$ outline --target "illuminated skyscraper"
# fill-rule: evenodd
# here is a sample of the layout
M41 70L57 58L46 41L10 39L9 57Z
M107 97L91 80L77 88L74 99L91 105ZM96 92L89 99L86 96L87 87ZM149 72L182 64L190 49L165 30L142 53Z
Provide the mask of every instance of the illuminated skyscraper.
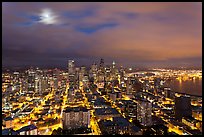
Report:
M112 64L112 68L115 69L115 61L113 61Z
M91 67L90 71L89 72L89 77L92 78L95 83L97 79L97 65L94 63Z
M69 60L68 63L68 73L70 74L74 74L74 69L75 65L74 64L74 60Z
M119 85L120 83L123 88L124 86L125 81L124 80L125 76L125 72L123 67L121 65L119 72L120 76Z
M68 77L69 83L69 87L75 87L74 83L75 85L75 70L74 65L75 67L74 62L74 60L69 60L68 63Z
M46 91L48 88L48 81L46 76L43 76L42 79L42 83L41 81L42 86L41 91L42 89L42 93Z
M116 63L113 61L112 64L111 72L111 76L112 80L116 80L118 78L117 75Z
M126 83L126 94L129 95L127 94L132 94L133 90L132 83L131 82L131 78L129 76Z
M39 75L35 77L35 92L41 94L42 94L42 80L41 75L40 77Z
M151 116L152 112L152 103L146 100L140 100L138 101L137 110L137 119L140 123L141 125L146 126L151 126L152 124L152 114Z
M35 89L35 72L33 70L29 70L28 73L28 91L33 91L34 93Z
M70 87L68 91L68 102L73 102L74 100L74 96L75 92L74 94L74 88L72 87Z
M100 61L98 73L98 82L103 85L104 83L105 72L104 61L102 58Z

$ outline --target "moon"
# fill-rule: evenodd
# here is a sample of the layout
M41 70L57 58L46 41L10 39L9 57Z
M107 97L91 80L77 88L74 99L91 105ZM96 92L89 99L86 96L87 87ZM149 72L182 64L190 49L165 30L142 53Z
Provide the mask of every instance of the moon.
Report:
M58 22L57 18L58 16L53 13L50 9L43 9L40 15L40 22L44 24L56 24Z

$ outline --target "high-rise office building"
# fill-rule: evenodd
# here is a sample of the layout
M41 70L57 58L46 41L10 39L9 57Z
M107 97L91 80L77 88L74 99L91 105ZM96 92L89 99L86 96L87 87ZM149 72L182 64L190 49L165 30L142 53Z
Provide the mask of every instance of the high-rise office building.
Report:
M35 78L35 92L41 94L42 94L42 79L40 75L37 75Z
M78 67L76 67L75 70L75 88L78 89L79 89L80 85L79 76L80 72L80 68Z
M141 125L146 126L151 126L152 124L152 103L146 100L139 100L137 106L137 120L139 121Z
M112 68L115 69L115 61L113 61L112 64Z
M74 60L69 60L68 63L68 75L69 87L75 87L75 66L74 68L75 64L74 66Z
M125 71L123 67L121 65L119 72L120 77L119 82L120 85L121 83L121 87L124 87L124 82L125 84L124 80L125 76Z
M68 63L68 73L70 74L74 74L75 69L74 71L75 64L74 66L74 60L69 60Z
M97 79L97 65L94 63L91 67L90 71L89 72L89 77L91 80L92 78L94 83L95 83Z
M182 117L191 117L192 115L191 99L190 96L184 95L183 96L177 97L175 99L175 118L180 121L182 120Z
M104 74L105 72L104 60L102 59L100 60L99 69L99 73L100 73Z
M19 82L20 78L20 73L18 72L14 72L13 75L13 82L15 83Z
M29 70L28 73L28 91L33 91L34 93L35 89L35 72L33 70Z
M101 59L99 66L97 77L97 82L98 82L97 86L101 89L102 88L104 88L105 76L105 72L104 61L105 60Z
M83 84L84 89L85 88L88 87L89 82L89 78L88 75L84 75L83 80L82 78Z
M95 62L91 67L91 71L94 73L98 72L97 71L97 64Z
M111 73L111 79L113 80L117 80L118 78L118 70L116 68L116 64L113 60L112 64Z
M133 89L130 77L127 79L126 86L126 93L127 95L132 94L133 90Z
M41 82L41 88L42 92L41 90L42 93L46 91L48 88L48 81L47 76L43 76Z
M79 76L79 81L82 82L85 74L86 74L86 67L82 66L80 69Z
M72 87L70 87L68 91L68 102L73 102L74 100L74 93L75 95L74 88Z
M102 59L100 60L99 69L103 69L104 67L104 60Z

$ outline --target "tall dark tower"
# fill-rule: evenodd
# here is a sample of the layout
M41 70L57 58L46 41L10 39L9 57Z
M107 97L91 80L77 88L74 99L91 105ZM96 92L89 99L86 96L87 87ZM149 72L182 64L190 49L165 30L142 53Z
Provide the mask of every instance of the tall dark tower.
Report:
M33 69L30 69L28 72L28 91L33 91L34 93L35 89L35 73Z
M102 58L100 61L100 67L103 67L104 65L104 60Z
M97 81L101 84L101 87L104 87L104 83L105 73L104 60L102 59L101 58L99 66L98 75Z
M182 117L188 116L192 116L191 100L190 96L189 96L183 95L185 96L176 97L175 100L175 118L180 121L181 121Z
M99 68L99 72L102 74L106 73L105 72L104 64L104 60L102 58L100 61Z
M69 60L68 63L68 77L69 83L69 87L74 87L75 81L75 66L74 68L75 64L74 66L74 60Z

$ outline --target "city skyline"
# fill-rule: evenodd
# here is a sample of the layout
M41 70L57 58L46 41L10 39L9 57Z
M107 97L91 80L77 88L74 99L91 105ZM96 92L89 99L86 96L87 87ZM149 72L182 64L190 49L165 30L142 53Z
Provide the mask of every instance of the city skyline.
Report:
M2 135L134 135L161 135L165 136L172 135L202 135L202 28L202 2L122 2L29 2L2 2L2 104Z
M114 61L119 65L144 67L178 67L182 66L187 67L201 67L202 63L202 49L201 45L202 41L201 36L202 26L201 15L201 3L196 2L168 3L151 3L147 2L143 3L70 3L4 3L2 5L2 40L2 57L3 67L11 67L16 66L20 67L29 66L49 67L53 66L58 67L66 67L67 60L71 59L75 60L77 66L85 65L89 66L95 62L98 63L102 57L107 65Z

